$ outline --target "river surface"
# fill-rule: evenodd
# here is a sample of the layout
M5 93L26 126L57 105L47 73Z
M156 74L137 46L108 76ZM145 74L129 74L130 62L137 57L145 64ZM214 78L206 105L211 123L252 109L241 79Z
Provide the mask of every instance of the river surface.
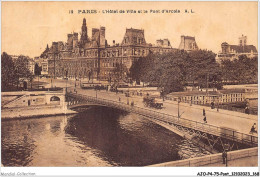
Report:
M100 106L89 107L77 108L78 114L71 116L56 116L33 119L18 120L2 121L1 130L2 131L1 146L2 164L5 166L57 166L55 167L69 166L143 166L205 155L210 153L201 150L183 138L159 125L138 115Z

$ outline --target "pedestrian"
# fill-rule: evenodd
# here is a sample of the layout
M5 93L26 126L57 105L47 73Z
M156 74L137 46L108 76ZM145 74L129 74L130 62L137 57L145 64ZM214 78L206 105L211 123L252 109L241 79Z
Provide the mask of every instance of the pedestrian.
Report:
M256 124L255 122L251 128L251 132L253 133L257 133L256 128Z
M225 149L222 154L223 162L223 164L227 164L227 153Z
M207 123L207 119L205 115L203 121L204 119L204 123Z
M119 101L120 103L121 99L119 96Z
M205 109L203 107L203 116L205 116Z
M249 114L249 108L247 106L245 109L245 113L248 114Z
M214 102L211 102L211 109L214 109L215 107Z

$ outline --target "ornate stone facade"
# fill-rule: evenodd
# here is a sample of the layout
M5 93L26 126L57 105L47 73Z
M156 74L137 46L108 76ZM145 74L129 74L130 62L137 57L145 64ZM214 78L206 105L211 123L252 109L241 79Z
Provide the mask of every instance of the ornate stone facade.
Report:
M133 61L141 57L147 56L151 52L156 52L163 53L175 50L177 50L172 48L168 39L164 39L161 43L157 41L157 45L148 44L145 39L144 30L136 29L131 28L127 29L122 41L121 44L117 43L114 40L112 45L108 45L105 36L105 27L95 28L92 29L92 37L88 38L86 20L84 17L81 32L80 40L78 40L78 33L68 34L68 38L66 43L61 42L53 42L47 54L48 62L48 71L50 76L55 77L63 77L78 78L93 78L101 80L108 80L117 63L124 64L128 70L131 66Z

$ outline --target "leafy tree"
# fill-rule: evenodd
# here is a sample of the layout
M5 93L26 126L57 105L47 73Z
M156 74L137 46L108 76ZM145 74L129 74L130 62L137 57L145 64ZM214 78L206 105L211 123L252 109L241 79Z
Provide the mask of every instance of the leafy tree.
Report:
M38 76L41 75L42 67L39 67L38 63L36 63L35 66L34 70L34 74Z
M188 81L192 82L194 86L199 86L203 88L210 87L222 88L222 74L220 70L220 65L216 62L215 57L216 56L213 52L205 50L197 50L189 52L189 56L188 77Z
M39 67L38 63L35 64L34 73L37 77L38 75L38 90L39 88L39 76L41 75L42 67ZM31 85L31 87L32 87L32 86Z
M1 85L2 91L9 91L13 90L16 84L17 90L20 82L20 81L24 81L27 80L31 82L33 78L33 76L31 72L29 71L28 66L29 61L27 60L30 58L20 55L17 60L13 60L11 56L10 56L5 52L3 52L1 56Z
M28 68L29 60L28 60L29 58L25 56L21 55L20 55L17 60L14 61L14 69L15 81L18 89L19 82L22 81L26 80L30 80L31 76L32 78L32 73L30 72Z
M234 59L233 61L227 60L223 60L221 63L221 70L223 74L223 79L226 83L237 84L257 83L258 81L258 59L259 58L255 57L251 59L249 58L245 55L242 55L237 58L239 59Z
M189 52L182 50L175 50L177 51L161 54L156 53L154 54L149 54L147 57L141 58L137 61L135 61L130 69L130 76L136 80L140 79L142 81L158 86L161 90L162 95L175 91L182 91L188 83L193 83L194 86L207 87L216 87L221 88L221 76L220 67L217 63L215 59L215 55L212 51L201 50Z
M112 78L115 84L119 84L122 80L123 81L127 82L127 78L128 72L127 68L124 64L120 63L116 63L115 68L113 69L111 78Z
M140 83L141 80L144 81L152 80L146 77L148 73L144 74L145 72L149 72L151 67L152 64L153 66L153 58L150 53L147 57L142 57L138 59L133 61L132 65L129 70L129 77L133 80L134 80L138 83Z
M163 95L174 91L182 91L184 87L186 80L187 71L186 69L188 65L187 60L188 62L188 53L182 50L177 50L177 51L169 53L164 54L156 57L157 59L155 63L155 67L156 71L154 77L157 77L159 80L158 84L161 89L162 89L162 93Z
M3 52L1 56L1 87L2 91L5 91L10 90L13 85L15 81L14 68L14 63L11 57L5 52Z
M141 73L141 68L142 64L140 64L144 58L140 58L139 60L135 60L132 64L132 65L129 70L129 74L130 78L134 80L138 83L140 83Z

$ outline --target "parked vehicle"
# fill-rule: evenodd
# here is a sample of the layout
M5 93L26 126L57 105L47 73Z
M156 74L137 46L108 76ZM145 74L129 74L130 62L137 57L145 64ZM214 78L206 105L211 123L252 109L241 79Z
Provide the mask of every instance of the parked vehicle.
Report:
M81 83L81 88L84 89L91 89L102 90L106 90L107 88L107 86L103 85L100 83Z
M130 97L130 93L129 92L125 92L125 96L128 97Z
M155 99L155 98L147 96L143 98L143 102L145 107L150 107L158 109L162 109L163 105L163 103L157 102Z

